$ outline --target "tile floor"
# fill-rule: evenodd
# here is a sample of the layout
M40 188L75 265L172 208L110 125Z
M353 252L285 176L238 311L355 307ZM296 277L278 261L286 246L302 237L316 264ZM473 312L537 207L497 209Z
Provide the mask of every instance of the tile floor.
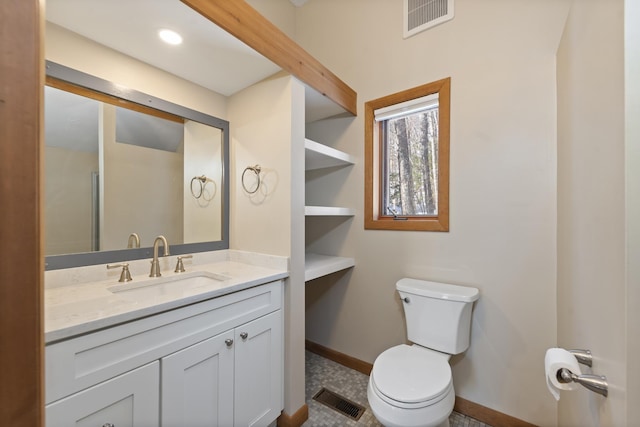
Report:
M306 400L309 410L309 419L304 423L304 427L333 427L352 426L356 427L367 426L382 426L376 419L368 406L367 397L367 385L369 377L361 373L345 367L337 363L307 351L306 356ZM312 397L323 387L329 389L356 403L365 406L365 411L359 420L355 421L315 401ZM458 413L453 412L450 418L451 427L492 427L488 425Z

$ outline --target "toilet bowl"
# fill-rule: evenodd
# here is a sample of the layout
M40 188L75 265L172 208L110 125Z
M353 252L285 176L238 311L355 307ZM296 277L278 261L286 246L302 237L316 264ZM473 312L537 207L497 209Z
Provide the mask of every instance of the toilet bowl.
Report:
M375 362L369 381L367 393L370 406L375 417L386 427L449 427L448 418L453 409L455 398L450 367L448 363L449 355L430 350L416 345L401 345L391 348L379 355Z
M455 397L449 360L451 355L464 352L469 346L472 304L479 298L479 290L474 288L406 278L399 280L396 284L405 312L408 339L413 345L402 344L389 348L379 355L374 362L369 381L367 393L369 404L374 415L385 427L449 427L448 419L453 410Z

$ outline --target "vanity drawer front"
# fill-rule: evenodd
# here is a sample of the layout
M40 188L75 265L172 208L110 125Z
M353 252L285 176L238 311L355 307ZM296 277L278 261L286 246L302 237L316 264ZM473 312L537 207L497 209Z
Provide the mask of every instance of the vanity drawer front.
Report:
M45 347L46 404L52 402L160 358L281 308L282 304L282 281L277 281L145 318L49 345Z

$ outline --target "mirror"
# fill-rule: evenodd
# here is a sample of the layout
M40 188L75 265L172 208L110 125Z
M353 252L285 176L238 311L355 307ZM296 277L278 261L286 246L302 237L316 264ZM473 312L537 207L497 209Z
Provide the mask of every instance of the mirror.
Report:
M153 239L160 234L167 236L172 255L229 248L229 140L228 123L210 115L226 118L227 97L277 72L281 69L178 0L105 1L101 0L46 0L46 55L48 76L117 100L115 106L107 100L82 93L84 103L94 103L92 148L76 149L74 153L91 163L83 163L69 158L53 159L71 143L50 143L45 136L46 154L64 173L53 174L55 170L47 164L45 181L46 197L44 208L46 264L48 270L145 258L150 258ZM162 121L170 129L160 133L183 135L185 141L160 141L156 133L151 143L134 128L128 136L124 129L131 122L122 104L153 106L153 111L170 112L161 118L147 112L142 116L154 123L141 125L144 130L155 129ZM189 151L186 135L198 136L202 133L211 134L205 137L219 142L217 148L212 142L200 156ZM184 42L180 47L165 45L157 36L159 28L171 28L183 34ZM96 122L95 117L115 121L111 143L95 143L98 129L109 124ZM191 110L114 84L123 83L127 86L198 110ZM60 89L67 95L70 88L47 88L45 103ZM82 192L80 208L73 200L72 186ZM196 164L195 159L207 159L216 155L217 163ZM73 121L69 109L52 106L53 111L59 110ZM112 186L111 178L122 181L120 186ZM133 233L140 238L140 248L135 248L137 240ZM135 157L143 157L145 162L134 162ZM124 154L124 158L111 159L116 154ZM163 222L148 221L163 216ZM58 179L60 187L52 185Z
M46 0L46 58L84 72L177 102L219 117L227 118L227 101L243 89L281 71L282 67L275 64L192 9L179 0L139 0L133 1L75 0ZM124 253L112 253L113 249L97 252L81 252L70 254L74 249L59 247L47 259L46 269L54 269L150 257L149 243L143 238L142 249L115 249ZM228 193L228 160L223 161L225 178L217 187L223 210L220 240L187 244L201 246L179 247L170 241L173 254L228 248ZM344 109L307 84L305 110L306 121L313 121L343 113ZM84 207L88 211L83 227L92 229L94 234L83 246L98 250L105 242L105 233L99 234L100 221L86 219L97 217L90 212L101 208L92 202ZM162 28L178 30L185 40L179 47L166 45L158 40L157 33ZM128 244L128 235L137 231L127 230L113 239L116 245ZM111 85L112 93L122 99L133 92ZM156 172L144 182L150 185L157 185L159 176ZM272 9L271 3L249 1L267 11ZM63 224L54 226L62 232L69 227ZM190 179L203 176L201 172L194 172ZM223 156L228 159L228 149L223 146ZM101 182L99 172L91 182ZM179 79L167 79L165 72ZM193 183L197 193L198 178ZM142 99L139 103L146 104L148 100ZM90 87L80 81L79 86ZM224 131L223 138L230 137ZM140 147L131 145L132 150Z
M173 254L179 254L228 248L229 189L229 124L224 120L159 99L48 61L45 97L45 236L46 270L145 258L150 257L153 240L161 234L167 237Z

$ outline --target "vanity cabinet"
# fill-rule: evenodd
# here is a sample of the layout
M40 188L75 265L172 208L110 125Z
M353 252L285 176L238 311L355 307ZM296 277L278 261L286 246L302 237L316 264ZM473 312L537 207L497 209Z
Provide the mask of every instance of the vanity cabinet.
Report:
M46 379L46 427L77 425L108 426L239 426L267 426L279 416L283 407L283 350L282 281L277 281L165 312L84 335L50 344L45 347Z
M232 392L234 388L234 357L231 343L228 347L224 342L233 342L233 330L225 333L209 339L168 356L162 359L162 378L163 382L162 405L162 418L163 426L202 425L220 426L233 425L233 417L234 397Z
M279 416L282 374L282 356L280 332L281 317L278 311L185 349L162 359L162 426L252 426L267 425Z
M73 426L84 427L95 426L112 427L155 426L159 425L159 362L155 362L94 386L46 406L46 426Z
M248 426L266 426L280 415L282 407L283 395L283 367L282 320L281 311L249 323L235 330L235 364L234 421L235 425Z

